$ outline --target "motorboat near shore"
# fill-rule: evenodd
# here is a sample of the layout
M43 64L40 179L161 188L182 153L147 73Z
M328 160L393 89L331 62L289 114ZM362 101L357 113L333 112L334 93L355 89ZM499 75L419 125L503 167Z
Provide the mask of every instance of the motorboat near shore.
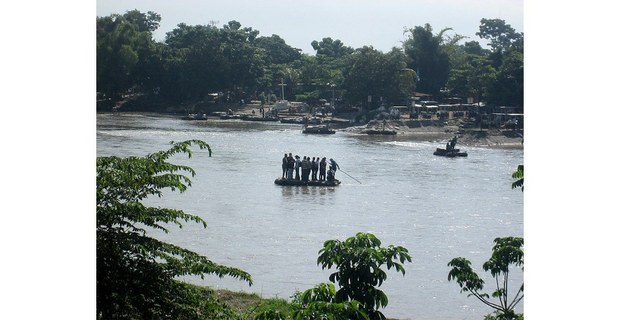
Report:
M456 149L455 146L457 142L457 136L455 136L451 139L450 139L446 145L446 148L437 148L435 152L433 154L438 156L453 157L467 157L467 153L465 152L461 152L460 149Z
M324 180L310 180L306 182L299 180L292 179L292 180L280 178L277 178L274 182L275 184L285 186L336 186L340 184L341 183L339 180L335 179L330 181Z
M302 131L302 133L307 134L333 134L337 131L330 129L328 125L305 125Z

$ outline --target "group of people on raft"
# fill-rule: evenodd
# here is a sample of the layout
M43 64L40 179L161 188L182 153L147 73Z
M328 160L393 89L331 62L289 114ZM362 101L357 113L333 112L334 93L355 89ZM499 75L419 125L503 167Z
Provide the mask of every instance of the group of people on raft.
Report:
M282 179L293 180L301 180L302 182L315 181L334 181L336 172L340 168L336 161L331 158L327 161L326 157L321 158L319 157L312 157L304 156L302 160L298 154L293 157L292 153L287 154L285 153L282 159Z

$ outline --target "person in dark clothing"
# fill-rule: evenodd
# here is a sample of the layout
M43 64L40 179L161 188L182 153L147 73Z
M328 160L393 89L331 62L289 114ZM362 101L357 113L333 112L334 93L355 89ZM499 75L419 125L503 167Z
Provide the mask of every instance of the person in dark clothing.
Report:
M330 181L328 182L334 181L335 177L335 171L330 167L329 171L327 173L327 181Z
M285 178L288 165L288 158L286 152L282 160L282 176L283 180Z
M301 163L302 173L301 177L303 182L306 183L309 181L309 177L311 170L311 163L309 157L305 156L304 157Z
M323 157L320 162L319 165L319 180L321 181L325 181L326 179L326 170L327 164L326 159L327 158Z
M287 178L288 180L292 180L293 178L293 173L295 165L295 160L290 152L289 155L287 159Z
M317 180L317 174L319 167L319 158L317 157L313 157L311 163L311 168L312 180L315 181Z

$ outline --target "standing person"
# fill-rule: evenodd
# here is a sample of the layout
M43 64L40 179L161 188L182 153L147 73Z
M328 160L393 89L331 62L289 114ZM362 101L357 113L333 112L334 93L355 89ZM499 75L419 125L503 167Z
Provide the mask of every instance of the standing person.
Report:
M293 178L293 173L295 165L295 160L292 155L292 153L289 153L289 155L287 159L287 178L288 180L292 180Z
M332 158L330 158L330 170L333 170L333 175L335 180L335 176L337 169L341 169L340 168L336 161Z
M288 165L288 158L286 153L284 153L284 156L282 160L282 176L283 180L285 178Z
M306 156L304 156L304 157L301 164L302 170L302 180L305 184L306 183L308 182L311 169L311 165L310 158Z
M313 157L312 160L311 164L312 180L315 181L317 180L317 172L319 168L319 158L317 157Z
M326 170L327 164L326 159L327 158L323 157L320 162L319 165L319 180L321 181L325 181L326 179Z
M295 171L295 180L300 180L300 173L301 161L299 155L296 155L295 158L295 167L294 165Z

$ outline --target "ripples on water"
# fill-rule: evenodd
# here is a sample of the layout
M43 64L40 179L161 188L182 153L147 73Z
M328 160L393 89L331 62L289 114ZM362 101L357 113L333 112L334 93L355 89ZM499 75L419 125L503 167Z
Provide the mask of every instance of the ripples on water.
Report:
M394 137L358 137L339 132L333 135L303 135L297 125L232 121L189 122L166 116L130 114L98 114L97 119L97 155L140 156L168 148L168 141L200 139L210 144L214 154L210 159L206 152L195 150L193 158L177 157L173 162L191 165L198 173L186 193L167 193L163 199L149 199L150 204L182 209L205 219L209 225L206 230L191 223L169 234L153 233L159 237L206 255L215 262L240 268L252 274L255 285L250 287L236 280L208 277L204 280L192 278L186 280L219 288L258 293L266 297L288 298L297 290L302 291L327 280L330 270L321 270L316 261L323 242L330 239L344 239L358 232L373 232L385 246L392 244L408 247L413 259L413 264L407 264L405 277L391 270L382 288L389 298L389 306L382 311L389 317L404 319L479 319L492 311L474 298L461 293L457 283L447 281L448 263L453 257L462 256L472 261L472 266L483 276L482 263L489 258L493 239L502 236L523 236L523 194L511 188L511 174L523 160L523 151L464 147L469 154L467 158L444 158L431 155L435 148L446 142L413 142ZM337 187L280 187L272 181L281 174L281 157L288 152L302 156L335 158L345 172L363 183L358 182L339 171L337 177L343 184ZM523 278L516 278L511 287L519 286ZM487 277L486 282L490 285L495 282Z

